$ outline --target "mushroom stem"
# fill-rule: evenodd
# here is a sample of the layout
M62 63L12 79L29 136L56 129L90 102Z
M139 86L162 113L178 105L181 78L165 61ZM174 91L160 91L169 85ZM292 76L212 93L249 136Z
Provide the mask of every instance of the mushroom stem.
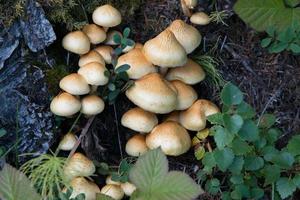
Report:
M191 17L192 14L190 10L187 6L185 0L181 0L181 4L182 10L185 16L186 15L187 17Z
M209 152L212 152L213 151L211 146L209 142L210 141L207 141L206 146Z

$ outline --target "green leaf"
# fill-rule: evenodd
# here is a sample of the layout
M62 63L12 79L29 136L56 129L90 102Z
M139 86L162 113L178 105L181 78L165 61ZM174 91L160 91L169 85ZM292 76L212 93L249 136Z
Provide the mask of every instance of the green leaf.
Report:
M290 49L291 49L293 53L300 53L300 45L298 44L293 43L290 45Z
M117 89L113 91L108 94L108 99L110 103L114 103L115 100L120 93L122 91L119 89Z
M279 179L276 183L276 188L280 195L282 199L284 199L292 195L296 190L296 186L292 180L285 177L283 177Z
M243 177L240 173L239 175L235 175L231 176L230 181L231 183L236 184L242 184L244 182Z
M285 0L286 4L289 6L293 8L293 7L297 6L300 2L300 0Z
M295 185L299 188L300 186L300 174L298 174L294 176L293 181Z
M295 156L300 155L300 135L296 135L292 137L289 141L287 146L288 152L289 152Z
M256 140L259 139L259 132L258 128L254 122L253 120L248 120L244 121L243 125L239 132L238 133L243 140L246 140L251 142Z
M275 165L266 165L263 169L262 171L265 178L265 182L264 185L272 184L273 183L277 181L280 177L281 170L279 166Z
M254 188L253 187L250 191L251 195L251 198L255 199L259 199L263 198L264 194L264 190L258 187Z
M116 32L113 36L113 40L116 44L120 44L122 39L121 35L117 33Z
M274 146L267 146L262 149L262 153L264 157L265 160L267 161L271 161L275 155L276 156L279 152L277 149L276 150Z
M261 138L258 140L254 141L254 145L256 149L262 149L267 143L266 139L265 138Z
M7 133L5 129L1 128L0 131L0 138L6 135Z
M218 113L211 115L208 116L207 119L211 124L222 125L224 125L223 118L223 114L219 112L220 113Z
M223 119L226 129L230 132L236 134L241 128L243 124L243 122L244 122L242 117L236 114L235 114L231 116L227 114L226 113L223 117Z
M259 127L264 128L269 128L275 124L276 120L275 116L272 114L264 114L261 118L259 125Z
M205 153L205 148L203 146L199 146L198 148L197 146L197 150L196 148L194 154L197 160L200 160L204 157Z
M124 64L122 65L117 67L115 70L116 73L120 73L125 72L129 69L130 69L130 65L126 64Z
M35 190L32 185L29 179L22 173L11 166L7 164L5 164L3 168L0 172L0 198L7 200L41 200L42 198Z
M294 159L293 155L288 152L280 152L280 153L273 156L272 161L273 163L278 165L284 168L287 168L292 166L295 160Z
M245 169L251 171L255 171L262 168L264 165L264 161L261 157L253 156L249 156L245 157Z
M242 103L238 105L237 110L237 115L238 113L241 117L242 116L243 119L249 119L253 118L256 114L254 109L247 103L243 101Z
M249 198L250 196L250 191L248 186L244 185L238 185L234 187L236 188L231 192L231 195L232 199L238 199Z
M269 48L270 53L279 53L285 50L286 50L289 45L288 42L276 42L272 44Z
M224 150L215 150L214 153L214 157L217 165L221 171L225 172L227 169L232 163L234 159L234 155L231 149L227 148L222 149Z
M218 148L220 149L224 149L223 148L231 143L234 137L234 135L227 131L227 130L220 126L215 126L214 135L214 139Z
M130 28L126 27L123 31L123 36L126 38L128 38L130 34Z
M210 193L210 194L215 195L219 192L220 188L220 181L218 179L214 178L209 180L208 180L205 185L205 190Z
M264 49L265 48L271 44L272 40L272 38L268 38L270 37L264 39L261 41L261 45Z
M272 128L268 130L266 135L266 139L269 144L273 144L277 141L280 134L280 131L279 130L275 128Z
M204 156L202 160L202 164L205 166L209 166L207 167L212 168L216 166L216 162L214 156L215 155L211 152L207 152Z
M118 48L114 49L113 53L118 56L122 53L122 48L120 47L116 47ZM115 64L112 65L115 66Z
M300 8L294 8L294 9L286 7L283 0L250 0L252 1L246 0L238 0L234 7L234 10L239 16L244 21L250 25L250 26L259 31L265 31L269 27L275 27L276 31L280 31L285 30L289 27L294 27L298 21L300 21Z
M105 72L104 70L104 74L106 77L110 77L110 73L107 69Z
M241 173L242 170L244 165L244 161L243 157L239 156L238 156L236 157L235 157L232 163L229 167L228 170L233 174L237 174Z
M252 149L248 144L248 143L244 141L239 138L235 138L232 142L232 143L231 147L235 155L244 155L250 152Z
M96 196L96 200L115 200L109 196L106 195L101 193L97 193Z
M228 84L227 82L222 90L221 95L221 99L225 105L236 105L240 104L243 100L243 95L239 88L231 83L229 82Z
M108 88L111 92L112 91L116 90L116 88L115 84L111 83L108 84Z

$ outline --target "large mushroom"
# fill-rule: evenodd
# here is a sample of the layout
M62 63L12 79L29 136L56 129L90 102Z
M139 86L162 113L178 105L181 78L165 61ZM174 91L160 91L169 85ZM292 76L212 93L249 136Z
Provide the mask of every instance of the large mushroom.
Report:
M121 200L124 196L124 192L120 186L118 185L110 184L109 184L105 185L105 186L101 188L101 193L111 197L112 198L116 200Z
M98 25L104 27L112 27L116 26L120 24L122 19L120 12L115 8L112 6L108 4L106 4L95 9L92 15L93 22Z
M148 151L148 148L146 144L145 137L144 135L140 134L136 134L127 141L126 145L125 150L128 155L137 157L141 155L142 155Z
M80 57L78 64L80 68L81 67L89 63L93 62L97 62L103 65L105 65L105 61L103 57L98 52L94 50L89 51L88 53L81 56Z
M67 50L76 54L86 54L90 49L90 41L87 35L81 31L75 31L69 33L63 38L62 42L62 46Z
M143 52L146 58L155 65L157 65L161 67L168 67L168 68L180 66L184 65L187 61L187 59L186 52L184 48L178 41L173 33L168 29L166 29L157 36L154 38L150 40L145 43L143 48Z
M108 78L109 77L105 76L104 72L107 71L106 67L103 65L97 62L92 62L85 65L78 70L78 74L82 75L88 84L93 85L99 86L100 85L104 85L108 83Z
M98 44L102 42L106 39L106 33L103 28L100 27L95 24L88 24L84 26L82 30L88 37L91 43L94 44Z
M52 99L50 106L50 111L59 116L64 116L66 117L71 116L78 112L81 108L81 104L79 99L74 96L68 93L65 92L61 93Z
M61 79L59 85L61 89L73 95L82 95L86 94L90 92L90 88L87 82L84 77L79 74L75 73L71 73L73 74L70 74Z
M156 73L152 73L147 75L136 81L134 85L129 88L126 92L126 96L135 104L144 109L151 112L163 114L168 113L176 109L177 103L177 92L175 88L167 81L162 78L160 74Z

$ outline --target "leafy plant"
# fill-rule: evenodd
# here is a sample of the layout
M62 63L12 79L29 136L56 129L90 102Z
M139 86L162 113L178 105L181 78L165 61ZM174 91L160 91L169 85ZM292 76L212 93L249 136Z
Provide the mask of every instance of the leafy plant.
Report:
M187 175L181 172L177 171L172 171L168 172L168 163L167 158L160 149L154 149L156 150L151 150L139 158L135 164L130 171L129 176L130 182L136 185L137 189L134 193L131 198L133 200L151 200L155 199L164 200L190 200L195 198L203 192L199 185L198 185Z
M66 192L59 192L59 197L54 199L57 200L85 200L85 194L82 193L77 195L76 197L72 198L71 199L72 192L73 194L73 190L71 187L67 189Z
M108 196L104 194L99 193L97 194L96 195L96 200L115 200L109 196Z
M127 159L123 159L120 164L119 167L118 171L117 172L113 172L112 175L112 180L117 182L121 182L123 183L128 182L129 177L129 173L132 167L132 163L127 161Z
M212 150L205 153L202 160L203 168L198 174L198 178L205 184L205 189L212 194L222 194L222 199L261 199L268 190L272 195L272 199L279 194L282 199L292 195L295 190L300 187L299 180L300 175L298 170L300 154L300 146L296 145L300 140L299 136L293 137L285 148L277 149L275 143L279 137L280 131L273 127L276 118L270 114L265 114L257 119L253 108L244 101L243 93L233 84L227 83L224 87L221 93L221 98L223 105L222 112L209 116L208 120L213 126L209 129L216 147ZM223 180L218 180L221 176Z
M36 192L31 183L29 179L22 173L8 164L5 164L3 168L0 172L0 198L6 200L40 200L42 199L40 195Z
M227 10L218 11L216 8L216 11L211 12L211 14L209 16L212 22L216 23L217 24L222 24L228 26L228 25L224 20L228 18L229 18L230 14Z

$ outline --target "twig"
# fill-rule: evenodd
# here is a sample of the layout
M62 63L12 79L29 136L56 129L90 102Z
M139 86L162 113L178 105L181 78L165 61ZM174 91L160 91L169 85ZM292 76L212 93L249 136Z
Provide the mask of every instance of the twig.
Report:
M117 130L118 140L119 147L121 158L122 159L123 159L123 155L121 142L119 129L118 125L119 126L117 113L116 108L115 102L113 105L114 110L115 120Z

